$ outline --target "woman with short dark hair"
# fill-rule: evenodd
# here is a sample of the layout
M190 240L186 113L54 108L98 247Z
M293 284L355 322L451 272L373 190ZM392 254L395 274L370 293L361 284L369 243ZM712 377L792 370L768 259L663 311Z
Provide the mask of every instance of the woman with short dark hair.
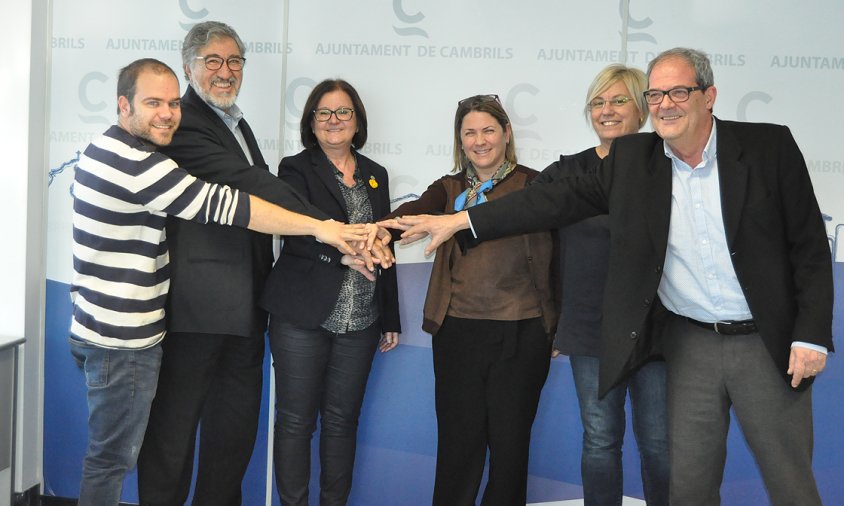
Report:
M377 269L369 275L346 267L336 249L308 238L286 237L280 255L268 279L261 304L270 314L269 340L274 362L277 402L274 448L275 476L282 505L307 506L310 474L311 438L320 417L320 505L345 505L351 489L358 420L375 349L386 352L398 345L400 326L395 269ZM297 190L303 197L336 221L350 223L370 223L390 212L388 175L384 167L359 153L367 138L366 111L356 90L348 82L339 79L320 82L308 96L300 126L304 151L281 160L277 176Z

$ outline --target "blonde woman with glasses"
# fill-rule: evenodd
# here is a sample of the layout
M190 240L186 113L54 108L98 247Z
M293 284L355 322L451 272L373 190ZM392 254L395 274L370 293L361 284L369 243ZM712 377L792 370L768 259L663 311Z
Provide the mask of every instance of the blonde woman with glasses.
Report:
M560 271L562 307L552 356L569 355L579 405L583 431L581 467L585 505L621 505L623 484L621 456L625 430L625 402L628 392L631 399L634 435L639 449L644 497L649 505L667 505L669 464L668 457L666 401L666 370L664 361L650 361L599 399L598 394L600 340L604 286L607 278L610 243L608 215L600 215L560 229ZM584 112L599 140L599 144L574 155L564 156L544 170L534 183L544 183L563 177L583 175L595 171L616 138L638 132L649 114L643 93L648 83L642 70L617 64L608 66L599 72L588 89Z

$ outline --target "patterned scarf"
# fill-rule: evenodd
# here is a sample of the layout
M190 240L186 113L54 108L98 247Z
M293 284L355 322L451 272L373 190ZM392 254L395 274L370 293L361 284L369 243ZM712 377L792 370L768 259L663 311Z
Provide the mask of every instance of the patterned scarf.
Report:
M467 168L466 172L466 176L468 188L455 198L454 208L456 212L487 201L484 194L492 189L494 185L507 176L517 166L506 159L490 179L484 182L480 181L474 166L470 163Z

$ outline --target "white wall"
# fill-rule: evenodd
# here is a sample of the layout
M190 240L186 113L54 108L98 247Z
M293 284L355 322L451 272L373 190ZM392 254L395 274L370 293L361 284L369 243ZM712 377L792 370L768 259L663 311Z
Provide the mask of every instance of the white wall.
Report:
M4 50L3 63L0 67L0 96L4 97L4 119L0 124L0 137L4 143L3 197L0 201L0 211L4 224L2 256L0 260L0 277L3 281L3 289L0 293L0 335L8 339L26 338L26 344L19 347L19 369L17 397L17 436L13 468L15 492L25 490L41 482L44 314L45 274L46 187L45 182L47 114L47 87L49 64L49 33L50 3L45 0L17 0L0 4L0 36Z

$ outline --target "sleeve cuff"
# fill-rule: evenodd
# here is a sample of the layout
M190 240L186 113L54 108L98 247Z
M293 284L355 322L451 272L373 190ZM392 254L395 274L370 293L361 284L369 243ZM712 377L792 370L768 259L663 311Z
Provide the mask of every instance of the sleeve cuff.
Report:
M791 346L792 348L797 347L806 348L812 350L817 351L825 355L829 354L828 353L828 349L823 346L805 342L799 341L794 341Z
M469 213L467 209L467 219L469 226L469 227L474 238L477 239L478 237L473 226L470 213Z

